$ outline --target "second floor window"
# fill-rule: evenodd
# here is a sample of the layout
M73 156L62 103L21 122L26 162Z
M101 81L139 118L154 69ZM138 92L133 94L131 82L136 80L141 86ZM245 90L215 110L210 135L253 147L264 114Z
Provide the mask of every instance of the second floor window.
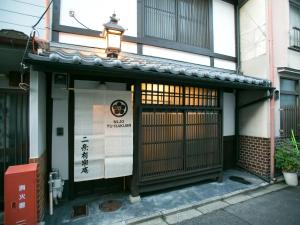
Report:
M297 90L298 88L298 80L295 80L282 78L280 80L280 105L282 109L282 107L291 106L296 106L297 104L298 95L299 95Z
M290 5L290 46L295 48L300 49L300 0L298 4L291 2Z
M144 19L145 25L144 32L145 36L159 38L171 41L175 41L181 43L191 45L202 48L210 48L210 18L209 13L210 1L206 0L144 0Z

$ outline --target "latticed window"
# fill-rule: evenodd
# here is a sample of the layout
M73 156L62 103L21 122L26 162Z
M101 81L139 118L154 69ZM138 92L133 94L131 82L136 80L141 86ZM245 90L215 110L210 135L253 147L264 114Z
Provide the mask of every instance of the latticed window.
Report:
M145 29L144 32L146 36L164 39L178 42L203 48L210 48L210 43L209 20L210 20L209 9L210 0L144 0L144 25Z
M298 49L299 51L300 47L300 1L291 1L290 4L290 11L289 16L290 22L289 20L290 30L290 46Z
M177 85L160 84L146 83L141 83L142 99L142 104L166 105L183 106L188 106L211 107L218 107L218 93L216 89L211 89L199 87L185 87Z

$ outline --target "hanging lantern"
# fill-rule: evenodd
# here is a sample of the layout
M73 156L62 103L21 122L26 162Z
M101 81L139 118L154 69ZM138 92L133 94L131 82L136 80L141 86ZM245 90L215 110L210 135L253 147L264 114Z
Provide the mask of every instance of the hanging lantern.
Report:
M106 51L107 57L117 58L119 53L121 50L121 46L122 36L125 30L123 27L118 24L118 18L117 20L116 15L115 13L110 17L110 21L104 24L104 38L105 36L107 46L106 47Z

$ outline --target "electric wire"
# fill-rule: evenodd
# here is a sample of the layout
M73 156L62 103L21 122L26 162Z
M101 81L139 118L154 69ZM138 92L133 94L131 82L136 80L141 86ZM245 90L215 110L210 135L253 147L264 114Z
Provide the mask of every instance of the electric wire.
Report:
M40 22L49 9L51 5L53 2L53 0L50 1L52 2L50 2L45 10L36 23L32 26L32 30L29 36L28 36L24 52L22 56L21 62L20 65L20 69L21 79L19 85L20 88L26 91L30 88L30 85L24 82L24 74L26 67L24 64L24 59L28 49L29 45L30 39L35 37L35 33L37 32L35 28Z
M93 30L91 29L79 21L75 16L76 15L71 16L75 19L74 20L84 27L89 30Z

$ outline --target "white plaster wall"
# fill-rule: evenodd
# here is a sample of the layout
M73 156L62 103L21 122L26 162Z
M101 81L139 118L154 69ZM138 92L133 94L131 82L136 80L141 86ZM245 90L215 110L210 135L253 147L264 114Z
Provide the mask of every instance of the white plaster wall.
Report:
M288 50L288 63L287 67L295 69L300 70L300 52L295 51L291 50Z
M68 173L68 147L69 149L68 142L68 92L63 85L58 85L53 83L52 90L53 109L52 120L52 168L58 168L63 179L69 180ZM56 136L56 130L58 127L62 127L64 131L63 136Z
M126 30L125 35L137 37L137 0L87 0L83 1L65 0L61 0L60 17L60 22L62 25L66 25L74 27L85 28L77 22L73 18L69 16L69 11L71 10L75 12L75 15L78 20L90 29L102 31L103 29L103 24L109 21L111 15L115 12L118 18L120 19L119 24L128 30Z
M106 48L106 44L105 39L98 37L100 38L73 34L63 33L59 33L59 42L64 43L72 44L76 45L92 47L101 48ZM121 48L122 52L135 53L136 55L137 51L137 44L135 43L126 42L122 41Z
M267 16L266 0L249 0L244 4L240 10L240 30L241 52L241 71L245 74L265 79L269 79L269 62L267 54L267 30L266 26ZM270 138L270 118L269 114L270 110L270 104L269 99L265 101L249 106L240 110L239 125L240 135L244 135ZM250 91L244 91L240 93L239 99L242 101L238 104L244 104L265 96L266 92Z
M235 135L235 94L233 93L227 93L225 92L223 96L223 136L228 136Z
M4 0L0 0L0 29L10 29L23 32L28 35L30 34L33 25L37 22L39 18L45 10L45 0L24 0L20 1ZM41 21L37 27L38 34L37 35L42 38L45 38L45 18L41 20Z
M274 62L276 67L282 67L287 66L288 58L287 51L288 53L289 41L289 0L273 0L273 6L272 10L273 16L272 18L273 22L273 40Z
M280 75L277 71L277 67L289 67L289 49L288 51L289 43L289 0L273 0L272 8L273 18L272 16L273 24L273 40L274 62L274 69L275 77L273 85L276 89L280 90ZM280 99L275 101L275 115L274 113L275 119L275 136L280 136ZM297 59L300 60L300 58Z
M227 3L221 0L214 0L213 3L213 24L214 46L214 52L226 55L233 56L233 58L236 54L235 35L235 18L234 5L229 3Z
M198 64L209 66L210 66L210 59L209 57L191 53L169 49L168 49L157 47L146 45L144 45L143 48L143 54L146 55L176 60L181 61Z
M30 132L29 130L30 136L29 146L30 152L30 158L37 158L41 156L45 152L46 148L46 85L45 74L38 71L34 71L31 67L30 72L30 84L29 99L30 97L29 106L29 126Z
M243 108L239 111L240 115L239 122L240 135L245 135L250 136L270 138L270 128L269 105L270 100L266 100L266 101L259 103ZM240 100L239 105L244 104L256 99L263 97L265 94L264 90L260 92L256 91L244 91L240 93Z
M269 62L266 54L262 54L264 55L261 55L243 62L241 64L242 71L243 73L251 76L260 78L265 79L269 79L269 75L268 73L269 69L268 66L268 62Z
M241 54L241 58L242 62L255 58L266 53L266 38L267 34L266 29L266 0L251 0L246 2L240 10L240 32Z
M232 70L236 70L236 63L234 62L229 61L225 60L218 59L214 59L214 67L225 69Z

